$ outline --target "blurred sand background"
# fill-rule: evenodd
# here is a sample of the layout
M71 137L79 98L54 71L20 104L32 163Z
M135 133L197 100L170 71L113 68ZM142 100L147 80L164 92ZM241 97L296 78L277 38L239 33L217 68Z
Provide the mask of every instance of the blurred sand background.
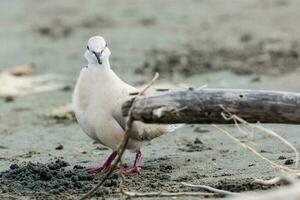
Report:
M11 99L0 98L0 171L7 170L11 164L31 161L45 163L56 157L61 157L71 165L91 166L102 162L110 151L92 142L81 130L74 121L68 119L56 120L43 115L52 109L70 103L72 91L80 70L86 63L83 57L88 37L101 34L106 40L112 53L111 64L114 71L124 80L136 86L147 83L156 71L162 73L158 85L167 83L176 87L198 87L206 84L210 87L229 88L267 89L300 92L300 39L299 12L300 2L295 0L244 0L240 1L200 0L135 1L131 0L118 1L114 0L100 1L93 0L81 1L64 1L12 0L0 2L0 70L4 70L16 65L25 64L32 66L33 76L47 75L61 86L54 90L17 97ZM182 191L181 181L205 184L233 190L245 190L262 189L250 183L255 178L273 177L278 173L267 164L231 141L215 129L207 125L193 125L156 139L143 149L143 170L141 175L128 176L128 187L133 190L144 191ZM283 164L289 159L293 159L293 152L277 140L258 132L252 137L245 138L252 141L253 146L266 157ZM266 125L286 138L300 150L299 130L298 126L286 125ZM84 192L79 189L71 194L67 191L54 195L45 196L49 198L71 198ZM106 197L119 197L114 186L107 187ZM125 156L126 163L130 165L135 155L128 152ZM223 127L235 135L241 135L237 129L232 126ZM38 198L35 194L21 191L21 195ZM62 144L64 149L58 150L54 149ZM16 192L8 192L8 195L16 195ZM38 84L44 84L42 79Z

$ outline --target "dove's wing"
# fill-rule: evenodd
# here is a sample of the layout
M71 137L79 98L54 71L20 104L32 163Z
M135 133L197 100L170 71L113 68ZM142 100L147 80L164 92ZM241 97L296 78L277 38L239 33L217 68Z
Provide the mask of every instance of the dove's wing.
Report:
M117 111L113 111L112 116L114 120L118 123L121 128L125 131L126 123L126 122L125 118L121 115L120 110L119 112Z
M142 122L137 121L133 122L133 123L130 135L131 138L140 141L148 141L160 136L164 134L164 133L171 132L174 130L175 130L173 125L166 125L150 124L146 124ZM113 119L118 123L121 128L125 131L126 121L126 119L122 116L120 112L116 111L115 110L112 114Z
M148 141L160 136L164 134L164 133L171 132L178 128L182 126L183 125L174 125L152 124L146 124L142 122L136 121L134 121L132 125L132 131L129 136L133 139L140 141ZM125 130L126 124L126 118L122 116L121 109L122 103L131 98L129 94L134 92L138 92L138 89L137 89L130 85L122 81L121 80L118 84L122 87L122 91L119 99L117 99L117 104L116 102L115 108L112 113L113 118L119 125L121 127Z
M160 136L164 134L165 133L169 132L170 128L169 130L170 125L166 125L150 124L146 124L142 122L140 122L136 121L138 122L133 122L132 131L130 136L134 139L140 141L148 141Z

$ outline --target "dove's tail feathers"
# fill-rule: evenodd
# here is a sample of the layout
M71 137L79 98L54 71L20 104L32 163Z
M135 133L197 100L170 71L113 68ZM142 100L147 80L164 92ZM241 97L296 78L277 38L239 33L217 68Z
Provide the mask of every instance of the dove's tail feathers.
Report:
M172 132L178 129L183 127L185 124L170 124L172 125L168 125L167 130L167 132Z

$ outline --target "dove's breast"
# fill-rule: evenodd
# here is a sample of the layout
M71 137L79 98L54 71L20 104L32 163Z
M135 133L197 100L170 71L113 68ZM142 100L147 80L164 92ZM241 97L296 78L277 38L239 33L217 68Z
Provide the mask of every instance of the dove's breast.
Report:
M109 69L105 71L105 70L90 68L82 69L76 85L73 96L73 108L79 124L87 135L105 145L113 149L116 149L123 139L124 135L124 125L121 121L125 122L121 113L121 104L126 100L130 98L129 93L138 91L135 88L127 84L121 80ZM134 122L132 129L131 138L127 147L129 149L134 150L139 149L142 144L167 132L168 132L169 125L154 125L144 124L140 122Z
M119 107L119 102L122 101L122 97L124 88L120 87L116 78L115 80L111 71L91 68L88 68L81 70L73 95L73 108L77 119L80 126L87 135L105 145L113 149L117 148L119 143L122 141L124 135L124 131L120 125L114 120L112 114L115 109Z
M78 123L84 132L94 140L98 140L95 133L96 133L95 129L91 123L90 123L88 115L88 108L90 104L91 98L91 91L90 84L91 84L88 78L88 73L86 68L85 68L81 70L81 71L75 87L72 99L72 104L75 115L78 122Z

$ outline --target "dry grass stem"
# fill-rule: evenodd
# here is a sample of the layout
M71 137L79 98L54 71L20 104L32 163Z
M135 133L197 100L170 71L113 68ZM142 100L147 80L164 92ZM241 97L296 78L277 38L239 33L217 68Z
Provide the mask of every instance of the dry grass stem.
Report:
M214 124L211 125L223 133L231 139L237 144L241 145L242 147L256 155L263 160L270 164L273 168L278 169L284 170L285 171L295 173L300 171L298 170L294 170L284 166L278 164L272 161L265 157L261 154L256 151L255 149L244 143L243 143L238 139L225 130Z
M221 114L225 120L234 120L235 124L239 130L245 134L247 134L247 132L243 131L239 125L239 123L241 123L247 126L252 129L252 135L254 131L254 129L257 129L266 133L278 139L291 148L295 153L295 166L297 169L299 160L299 154L296 148L289 142L281 136L272 130L270 129L268 129L259 124L251 124L246 121L238 116L230 113L230 112L221 105L221 107L226 113L221 113ZM227 117L226 115L227 114Z
M173 197L186 196L203 197L211 197L216 195L212 193L198 192L173 192L175 193L169 192L146 192L148 193L132 192L123 190L122 193L123 194L126 196L131 197Z
M124 175L120 172L119 171L120 186L119 188L121 193L126 196L129 197L174 197L185 196L204 197L211 197L216 195L212 193L200 192L144 192L146 193L139 192L127 191L124 189L125 185L125 179Z
M241 194L233 192L222 190L208 186L204 185L196 185L184 182L181 182L182 185L190 187L199 188L205 189L211 192L218 193L216 194L229 195L239 195Z

